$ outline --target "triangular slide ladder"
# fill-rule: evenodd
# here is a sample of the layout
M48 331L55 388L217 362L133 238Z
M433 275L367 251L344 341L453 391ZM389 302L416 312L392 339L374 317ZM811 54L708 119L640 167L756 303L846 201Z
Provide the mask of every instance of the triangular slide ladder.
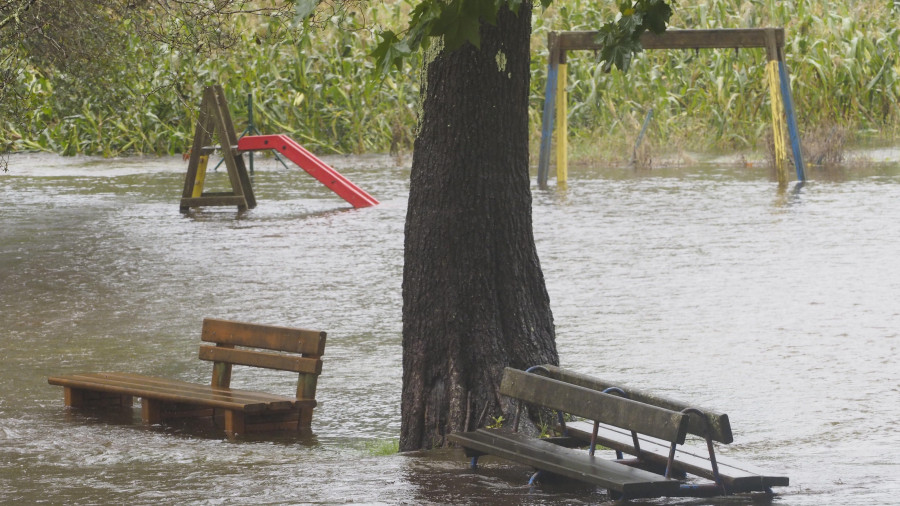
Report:
M204 93L188 166L180 208L181 212L187 212L191 207L208 206L237 206L240 211L255 208L256 203L250 179L242 157L238 149L238 141L227 105L222 86L207 86ZM232 189L232 192L203 192L203 184L205 179L208 157L217 148L212 143L214 135L218 138Z

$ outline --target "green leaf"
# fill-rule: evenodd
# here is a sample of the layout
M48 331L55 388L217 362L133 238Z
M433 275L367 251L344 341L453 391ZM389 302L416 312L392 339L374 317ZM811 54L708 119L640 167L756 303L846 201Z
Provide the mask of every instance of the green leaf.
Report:
M673 12L671 6L665 0L639 0L638 5L639 10L643 12L644 23L645 28L656 34L664 32Z
M624 34L628 34L632 39L634 34L639 34L642 26L642 17L641 13L637 12L630 8L631 13L627 15L623 14L618 23Z
M376 72L383 75L387 74L392 66L396 66L398 70L402 70L402 60L411 54L411 50L405 41L401 41L394 32L390 31L380 32L378 36L382 39L370 55L376 59Z
M314 11L318 4L318 0L297 0L295 8L295 20L300 21L304 20L310 16Z
M514 12L518 13L524 0L419 0L410 14L408 27L402 42L395 33L388 31L379 34L381 40L371 55L377 59L376 67L383 72L389 71L392 66L400 67L404 57L423 47L427 47L431 37L443 37L444 48L449 51L457 49L468 42L480 49L480 28L482 23L496 24L499 10L505 5ZM541 0L542 6L547 7L553 0ZM300 2L310 2L316 0L296 0Z
M493 1L477 0L452 0L446 3L439 3L443 6L439 18L433 23L429 36L443 36L446 49L452 51L462 46L466 41L480 48L480 28L482 17L486 16L490 19L496 21L496 11L492 12L491 5L495 5Z
M621 15L618 21L608 23L599 30L596 40L601 45L600 58L603 63L602 70L608 72L614 66L624 72L628 70L635 54L643 50L640 41L640 36L648 29L655 33L660 33L664 32L672 13L671 5L665 0L638 0L634 3L630 0L624 0L618 4Z
M604 72L608 72L613 65L623 72L627 72L633 59L633 55L642 51L642 48L639 42L628 38L629 39L620 40L614 43L606 45L602 48L600 56L604 63L602 68Z

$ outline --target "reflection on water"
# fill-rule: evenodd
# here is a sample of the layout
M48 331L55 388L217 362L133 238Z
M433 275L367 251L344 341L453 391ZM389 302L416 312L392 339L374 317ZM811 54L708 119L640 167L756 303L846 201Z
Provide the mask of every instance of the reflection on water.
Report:
M376 457L367 442L394 439L399 433L401 270L408 171L381 157L327 159L383 204L355 211L303 172L285 170L272 160L256 163L255 188L260 207L240 214L230 208L178 213L184 164L177 158L90 160L29 155L12 157L8 174L0 176L0 456L0 503L334 503L598 503L606 497L592 488L549 485L528 489L529 469L495 460L473 474L459 451ZM730 413L737 441L720 452L790 476L792 484L775 499L775 504L894 504L900 490L900 436L893 425L900 416L900 382L897 378L900 277L895 248L900 240L900 166L882 163L857 170L810 171L810 183L781 190L765 174L714 166L643 171L572 168L568 186L534 193L535 232L553 306L562 365ZM142 427L136 413L107 417L65 413L61 389L46 384L47 375L88 370L124 370L208 382L209 364L195 359L203 316L316 328L330 332L312 434L229 442L214 431L188 426ZM251 370L235 372L235 385L290 393L295 377ZM689 504L747 504L750 497L678 501Z

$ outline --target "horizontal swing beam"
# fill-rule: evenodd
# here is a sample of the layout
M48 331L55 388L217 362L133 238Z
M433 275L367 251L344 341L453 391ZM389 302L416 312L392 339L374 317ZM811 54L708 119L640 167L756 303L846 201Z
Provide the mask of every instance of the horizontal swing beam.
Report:
M645 33L641 36L641 44L644 49L668 49L765 48L767 32L772 31L775 36L777 46L783 46L785 36L783 28L757 28L753 29L722 29L700 30L667 30L661 34ZM580 31L578 32L558 32L558 47L560 51L577 50L600 50L603 46L597 42L599 31ZM774 59L775 55L770 55L770 59Z

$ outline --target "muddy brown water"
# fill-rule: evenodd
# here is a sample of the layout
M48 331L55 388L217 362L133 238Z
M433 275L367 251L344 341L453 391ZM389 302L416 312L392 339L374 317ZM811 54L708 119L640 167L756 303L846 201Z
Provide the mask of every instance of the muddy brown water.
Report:
M398 437L401 370L401 273L408 170L383 157L331 158L326 160L383 202L375 208L353 210L301 171L282 169L270 159L257 164L255 184L259 208L242 214L226 207L183 215L177 212L184 164L179 158L93 159L18 154L0 180L0 504L303 504L307 503L460 504L581 504L605 502L605 492L589 487L525 486L531 470L494 459L473 474L459 451L380 455ZM900 204L900 165L889 160L860 169L812 170L807 186L780 192L765 171L713 165L650 171L573 167L567 189L534 190L535 234L552 301L562 365L728 412L736 439L719 453L791 477L771 502L784 505L900 504L900 349ZM200 321L206 316L325 329L329 337L311 435L230 441L202 427L142 427L137 413L103 417L66 413L60 388L46 384L50 374L95 370L132 371L206 383L211 366L196 359ZM237 370L235 384L266 390L291 392L294 377ZM767 498L743 496L717 499L655 500L649 504L750 504ZM222 173L213 173L208 188L224 185Z

